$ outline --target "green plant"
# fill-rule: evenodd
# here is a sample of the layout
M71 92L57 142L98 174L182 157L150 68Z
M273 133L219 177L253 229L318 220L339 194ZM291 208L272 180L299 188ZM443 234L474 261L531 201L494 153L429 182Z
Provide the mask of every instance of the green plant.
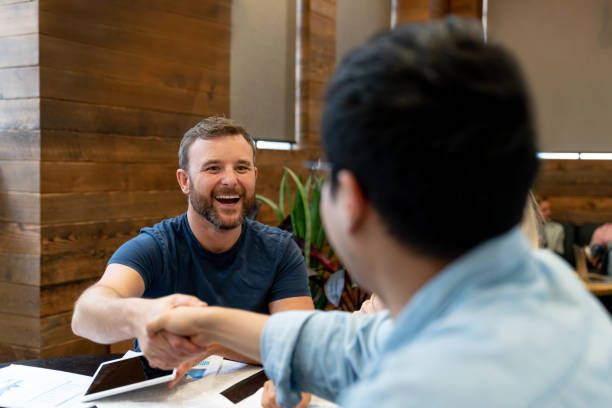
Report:
M278 204L266 197L257 194L257 199L271 207L280 223L279 227L290 230L303 252L308 270L312 297L317 309L339 308L346 310L353 310L360 307L366 295L361 289L351 283L350 278L337 262L330 260L333 256L333 249L329 246L321 219L319 210L321 197L322 179L311 172L305 182L289 168L285 167L279 188L279 199Z

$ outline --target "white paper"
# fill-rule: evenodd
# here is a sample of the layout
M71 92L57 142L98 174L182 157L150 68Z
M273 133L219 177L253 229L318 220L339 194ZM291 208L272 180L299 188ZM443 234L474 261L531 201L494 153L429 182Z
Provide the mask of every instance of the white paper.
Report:
M218 371L218 374L229 374L240 370L244 368L249 366L247 363L239 362L231 360L223 359L221 365L221 366ZM260 369L262 369L261 366Z
M61 371L13 364L0 370L0 407L58 407L62 408L71 407L85 407L92 406L92 404L81 404L79 400L92 377Z
M255 393L239 402L234 406L237 408L261 408L261 401L263 393L263 386ZM339 408L336 404L316 396L312 394L310 403L308 404L308 408Z
M235 407L240 408L261 408L261 401L263 393L263 387L256 392L250 396L244 399L236 404Z
M223 357L216 355L212 355L207 358L194 366L188 371L186 375L192 378L197 379L201 378L205 376L217 374L223 362Z

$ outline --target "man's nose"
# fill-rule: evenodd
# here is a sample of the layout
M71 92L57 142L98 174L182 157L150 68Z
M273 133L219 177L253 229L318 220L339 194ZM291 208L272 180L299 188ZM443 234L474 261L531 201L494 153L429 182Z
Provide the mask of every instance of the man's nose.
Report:
M237 180L236 176L233 170L229 169L228 169L224 171L222 178L222 184L228 186L232 186L236 184Z

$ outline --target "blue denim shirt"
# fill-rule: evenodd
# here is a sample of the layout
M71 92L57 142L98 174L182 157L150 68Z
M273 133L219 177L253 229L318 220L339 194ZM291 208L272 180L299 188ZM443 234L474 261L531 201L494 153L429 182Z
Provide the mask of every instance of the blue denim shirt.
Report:
M361 316L338 312L286 312L273 315L266 325L262 336L261 351L266 373L277 384L277 399L281 405L294 406L299 400L298 391L306 391L335 401L343 407L463 407L484 406L507 407L610 407L612 403L612 322L610 317L563 260L546 250L532 251L520 229L514 229L477 247L449 265L415 294L394 321L385 314Z

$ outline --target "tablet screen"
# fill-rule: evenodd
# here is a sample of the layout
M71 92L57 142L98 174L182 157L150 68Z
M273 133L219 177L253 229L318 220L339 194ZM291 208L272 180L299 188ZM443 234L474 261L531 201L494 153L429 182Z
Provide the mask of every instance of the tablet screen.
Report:
M165 376L169 376L173 374L173 370L163 370L150 367L146 359L142 356L109 362L101 365L88 390L86 391L85 396L92 394L130 385L135 384Z

